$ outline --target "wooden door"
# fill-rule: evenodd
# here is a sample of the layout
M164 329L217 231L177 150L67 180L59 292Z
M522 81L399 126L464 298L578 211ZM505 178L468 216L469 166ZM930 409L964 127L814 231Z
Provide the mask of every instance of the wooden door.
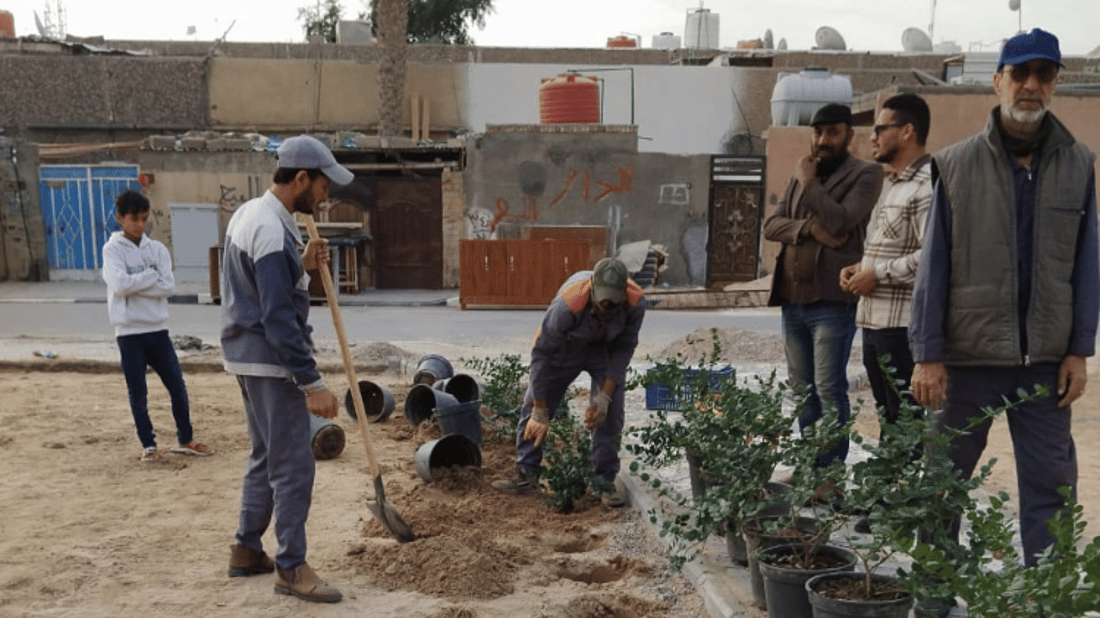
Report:
M377 201L377 214L371 221L377 273L377 288L382 289L440 289L442 285L442 206L440 178L395 178L381 177L376 179Z
M712 162L712 174L709 225L707 287L713 288L722 287L733 282L751 281L757 277L764 190L764 172L763 159L758 157L713 157Z

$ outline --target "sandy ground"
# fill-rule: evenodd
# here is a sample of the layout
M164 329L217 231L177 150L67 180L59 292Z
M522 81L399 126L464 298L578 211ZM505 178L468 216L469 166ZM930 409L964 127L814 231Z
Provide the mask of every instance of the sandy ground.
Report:
M0 481L0 615L11 616L400 616L441 618L541 616L688 617L704 613L694 591L679 577L666 580L663 555L636 513L589 503L575 514L559 515L536 498L521 498L494 491L486 482L510 469L514 448L502 441L482 447L484 476L458 475L426 483L415 472L415 454L419 444L439 437L436 426L413 427L403 416L403 400L409 386L404 375L364 376L388 387L399 401L389 421L371 425L372 439L383 467L387 497L419 537L414 543L398 544L370 513L365 501L373 496L364 450L353 422L343 409L337 421L346 431L346 447L337 459L319 461L309 526L310 564L346 595L343 603L324 607L273 594L273 575L229 579L225 574L248 447L238 387L232 377L219 373L187 374L197 437L218 451L207 459L167 453L161 462L141 464L120 374L0 372L5 400L0 420L0 461L5 473ZM162 388L153 381L151 409L162 450L174 442L173 425ZM269 532L268 552L276 545Z
M399 545L373 517L365 504L373 495L363 447L353 421L342 411L336 421L345 430L346 446L339 457L318 463L309 533L311 565L346 595L337 606L314 605L272 593L273 576L229 579L225 571L237 515L240 482L249 448L238 387L231 376L190 367L186 373L197 437L217 450L215 457L199 458L168 454L157 464L141 464L120 372L47 371L49 360L0 371L0 465L5 472L0 480L0 615L25 617L68 616L357 616L430 618L529 617L685 618L706 615L699 598L681 577L667 578L662 551L638 513L589 504L570 515L557 514L537 499L502 495L486 485L511 471L514 449L508 441L484 443L482 475L460 475L427 483L415 472L415 454L421 443L439 436L433 426L412 427L403 416L403 399L411 385L408 375L387 369L358 375L382 384L396 396L397 407L388 421L370 426L390 500L419 537L414 543ZM1092 445L1100 434L1100 382L1094 374L1092 388L1075 409L1082 498L1091 533L1100 530L1100 475ZM1008 432L1003 421L997 423L987 455L1000 458L991 487L1016 494ZM150 376L150 406L162 449L173 444L174 433L166 395L154 376ZM326 372L341 401L347 385L338 369ZM871 436L878 430L864 419L860 426ZM751 341L751 348L770 354L775 350ZM269 533L267 549L274 552L275 542ZM867 391L853 395L870 401Z

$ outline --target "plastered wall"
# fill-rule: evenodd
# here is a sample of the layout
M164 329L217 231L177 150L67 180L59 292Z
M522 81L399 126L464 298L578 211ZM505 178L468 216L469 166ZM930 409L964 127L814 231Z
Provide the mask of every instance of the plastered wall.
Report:
M669 252L668 270L661 275L661 282L676 286L703 285L709 187L709 156L683 156L637 152L632 131L600 133L541 132L538 126L489 132L468 142L468 166L465 176L466 187L465 238L495 238L502 227L535 224L607 226L609 237L609 252L626 243L643 240L666 246Z

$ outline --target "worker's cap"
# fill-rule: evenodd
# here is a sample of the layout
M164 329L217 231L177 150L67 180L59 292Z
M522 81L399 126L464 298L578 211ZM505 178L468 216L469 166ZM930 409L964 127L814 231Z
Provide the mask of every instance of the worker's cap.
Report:
M1005 65L1017 65L1033 60L1048 60L1062 67L1058 37L1037 27L1027 33L1021 33L1007 40L1002 48L997 71L1001 71Z
M624 299L628 278L627 268L620 260L613 258L604 258L597 263L592 274L592 295L594 302L599 303L606 300L616 304L621 303Z
M354 174L337 162L329 149L322 142L315 138L307 135L299 135L285 140L277 149L277 155L280 167L288 169L318 169L333 182L338 185L348 185L354 178Z
M829 103L817 110L813 116L811 121L810 126L816 126L822 124L838 124L842 123L851 126L852 118L851 110L849 106L836 103Z

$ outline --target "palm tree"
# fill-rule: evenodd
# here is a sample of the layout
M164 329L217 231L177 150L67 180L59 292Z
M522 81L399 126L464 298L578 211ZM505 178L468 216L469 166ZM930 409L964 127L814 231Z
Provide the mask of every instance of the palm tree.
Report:
M378 0L377 5L378 26L377 30L381 47L381 60L379 68L379 87L380 109L379 136L384 137L398 136L400 132L405 90L408 11L408 0Z

